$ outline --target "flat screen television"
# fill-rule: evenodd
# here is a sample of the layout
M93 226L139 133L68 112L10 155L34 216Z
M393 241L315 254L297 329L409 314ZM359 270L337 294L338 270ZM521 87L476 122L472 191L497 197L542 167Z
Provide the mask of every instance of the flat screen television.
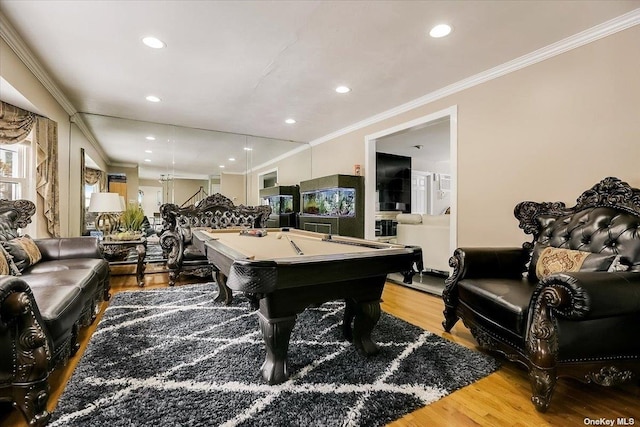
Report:
M378 152L376 154L376 187L379 199L379 211L400 211L404 213L411 213L411 157Z

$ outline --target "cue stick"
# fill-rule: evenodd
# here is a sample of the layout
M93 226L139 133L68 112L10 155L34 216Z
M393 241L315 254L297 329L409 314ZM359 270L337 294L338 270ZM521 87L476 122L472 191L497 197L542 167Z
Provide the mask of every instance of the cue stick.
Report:
M285 235L287 239L298 255L304 255L303 251L299 248L295 242L293 241L285 234Z

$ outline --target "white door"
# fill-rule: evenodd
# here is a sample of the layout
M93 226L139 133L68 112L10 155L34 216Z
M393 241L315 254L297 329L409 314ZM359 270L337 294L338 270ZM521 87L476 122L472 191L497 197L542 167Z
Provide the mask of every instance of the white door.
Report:
M141 206L146 216L152 218L154 217L154 213L159 213L160 206L163 202L162 196L163 190L161 186L140 186L139 189L143 193Z
M411 213L423 214L428 213L428 192L427 194L428 186L428 181L430 174L429 172L412 171L411 184Z

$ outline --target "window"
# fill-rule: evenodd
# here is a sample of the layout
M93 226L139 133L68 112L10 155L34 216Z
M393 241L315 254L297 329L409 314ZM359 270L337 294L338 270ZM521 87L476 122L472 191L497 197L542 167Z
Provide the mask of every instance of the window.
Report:
M0 145L0 198L12 200L23 199L31 199L33 189L28 185L35 180L29 179L31 172L30 164L31 152L31 133L24 141L18 144L4 145Z
M85 201L84 205L86 211L88 208L90 203L91 195L92 193L99 192L99 183L97 183L93 185L87 184L85 182L84 189L84 195Z
M30 200L35 202L35 184L36 180L32 146L32 131L22 143L0 145L0 198L5 199L14 200L23 199ZM29 234L36 237L38 228L37 224L38 220L37 215L31 216L31 222L27 227L22 230L22 234Z

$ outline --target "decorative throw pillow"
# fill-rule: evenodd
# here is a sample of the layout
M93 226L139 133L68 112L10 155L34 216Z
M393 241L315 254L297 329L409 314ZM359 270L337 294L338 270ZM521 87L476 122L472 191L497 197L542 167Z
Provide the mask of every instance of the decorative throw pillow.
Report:
M8 254L13 257L13 261L21 273L27 268L34 265L42 259L41 253L35 242L27 235L7 241L3 241L2 245Z
M5 274L8 274L16 276L20 276L21 274L20 270L19 269L16 265L13 259L13 256L8 253L5 249L3 245L0 244L0 258L4 258L6 260L9 272ZM1 273L4 274L6 273Z
M550 247L541 245L534 249L534 257L538 251L537 259L532 259L532 263L530 271L535 271L536 279L540 280L552 274L560 272L571 272L584 271L588 272L601 271L609 271L616 260L616 271L620 271L623 266L620 262L620 256L613 254L599 254L582 251Z
M4 249L0 249L0 275L12 275L13 273L11 270L9 263L10 255L8 255Z

